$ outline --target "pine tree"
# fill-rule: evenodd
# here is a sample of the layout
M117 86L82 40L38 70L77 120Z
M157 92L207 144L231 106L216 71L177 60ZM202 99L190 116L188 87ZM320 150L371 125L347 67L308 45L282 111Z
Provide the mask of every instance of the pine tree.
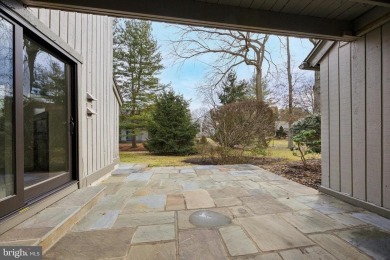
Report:
M248 98L249 90L248 82L247 82L243 80L237 83L237 76L235 72L234 71L230 71L227 76L226 78L222 83L222 92L218 93L218 97L221 103L224 105L244 100Z
M146 21L118 19L114 23L114 55L113 59L114 65L114 75L124 100L124 103L121 109L120 126L123 129L129 129L133 140L132 147L136 147L135 137L142 131L145 130L148 119L148 108L152 105L156 95L165 87L158 82L157 74L164 68L161 64L162 58L159 52L157 43L152 36L152 32L151 23Z
M147 129L149 134L149 140L145 143L145 147L152 153L166 155L186 155L194 153L194 139L197 132L197 127L192 121L190 111L188 107L188 102L180 95L176 95L172 90L163 93L158 98L155 105L155 108L151 115L151 120L148 125Z

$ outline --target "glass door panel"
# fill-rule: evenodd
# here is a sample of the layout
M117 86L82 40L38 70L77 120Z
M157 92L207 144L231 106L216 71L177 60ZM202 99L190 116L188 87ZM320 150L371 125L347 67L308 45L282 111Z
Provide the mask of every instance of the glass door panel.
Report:
M0 68L0 201L10 196L15 194L15 182L14 159L14 61L13 63L14 55L14 30L13 25L1 17L0 18L0 59L1 63Z
M56 178L65 176L66 181L70 180L69 165L69 108L68 97L69 85L67 67L66 63L52 54L41 45L27 36L24 36L24 68L23 91L24 117L24 186L27 188L39 185L47 185L47 181Z

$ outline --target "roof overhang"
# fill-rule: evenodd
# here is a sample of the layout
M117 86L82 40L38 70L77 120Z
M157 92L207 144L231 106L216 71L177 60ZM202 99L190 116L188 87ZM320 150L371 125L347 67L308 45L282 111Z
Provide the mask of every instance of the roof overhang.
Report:
M306 58L299 67L300 69L305 70L320 70L320 62L321 60L328 52L333 46L336 42L332 41L319 41Z
M329 1L278 0L183 0L114 0L106 1L100 0L22 0L27 6L57 9L130 18L136 18L210 27L248 31L332 40L352 41L372 27L390 20L390 2L383 0L340 0L335 2Z

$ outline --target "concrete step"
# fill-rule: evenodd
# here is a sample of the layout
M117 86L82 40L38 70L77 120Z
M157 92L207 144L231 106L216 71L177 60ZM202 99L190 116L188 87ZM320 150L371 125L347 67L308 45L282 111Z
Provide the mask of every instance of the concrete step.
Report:
M80 189L74 192L33 216L0 236L0 246L18 246L33 245L42 246L42 252L44 253L51 247L88 213L92 207L96 205L99 200L104 197L104 193L105 187L97 186Z

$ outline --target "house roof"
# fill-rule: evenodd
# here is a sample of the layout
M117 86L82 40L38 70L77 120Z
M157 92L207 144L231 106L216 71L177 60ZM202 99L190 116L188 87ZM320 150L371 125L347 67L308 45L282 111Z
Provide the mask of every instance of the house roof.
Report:
M361 35L372 26L378 23L383 23L390 20L390 2L386 0L148 0L144 1L140 0L121 0L101 1L79 0L21 0L28 6L49 8L108 15L119 17L137 18L220 28L297 36L333 40L341 40L350 41Z
M308 55L299 67L300 69L305 70L320 70L320 65L319 63L321 59L325 56L335 43L335 41L332 41L320 40Z

